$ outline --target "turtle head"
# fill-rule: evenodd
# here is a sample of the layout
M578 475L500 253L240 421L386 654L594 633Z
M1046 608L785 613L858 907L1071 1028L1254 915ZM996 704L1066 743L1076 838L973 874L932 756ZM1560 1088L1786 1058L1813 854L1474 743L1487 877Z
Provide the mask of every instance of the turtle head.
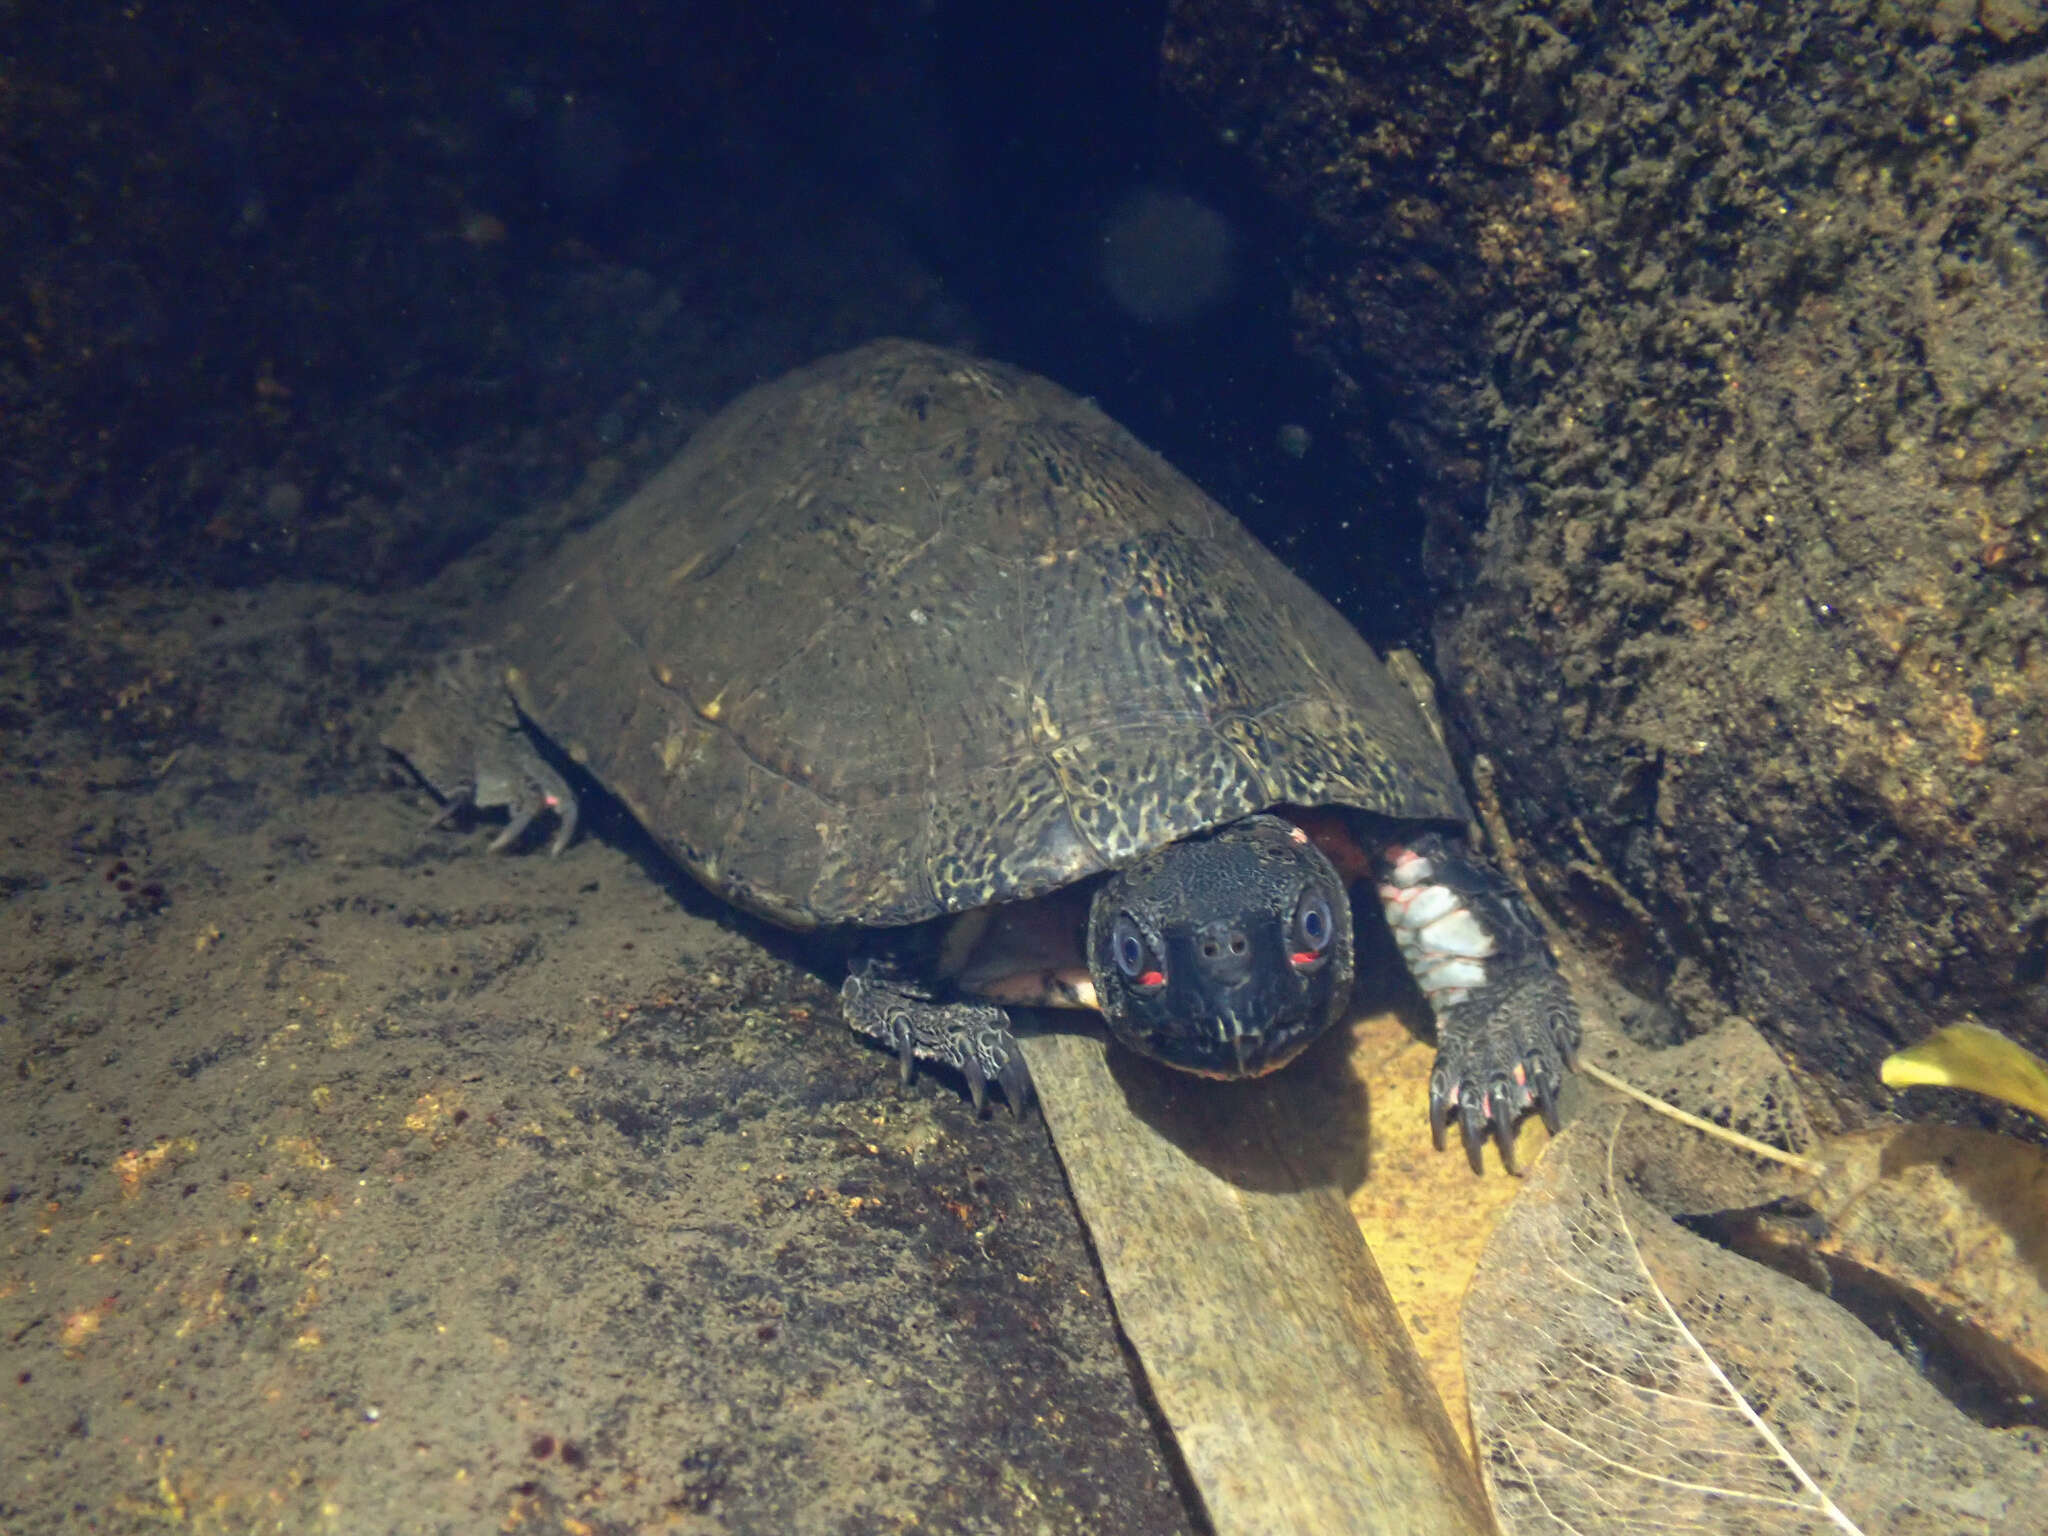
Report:
M1349 999L1353 968L1352 929L1345 884L1327 859L1292 823L1263 814L1169 845L1109 877L1092 898L1087 958L1099 1005L1113 1034L1128 1047L1172 1066L1219 1079L1259 1076L1283 1066L1333 1022Z

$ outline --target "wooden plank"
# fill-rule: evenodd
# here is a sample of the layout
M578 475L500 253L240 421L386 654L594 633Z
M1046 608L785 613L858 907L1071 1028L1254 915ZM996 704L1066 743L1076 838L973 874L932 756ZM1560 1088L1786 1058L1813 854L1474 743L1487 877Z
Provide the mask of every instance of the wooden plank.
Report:
M1247 1084L1211 1084L1131 1057L1088 1035L1052 1034L1024 1038L1026 1057L1073 1192L1100 1258L1120 1323L1133 1345L1218 1536L1270 1532L1477 1536L1494 1530L1481 1490L1347 1207L1336 1161L1311 1149L1330 1097L1302 1070Z

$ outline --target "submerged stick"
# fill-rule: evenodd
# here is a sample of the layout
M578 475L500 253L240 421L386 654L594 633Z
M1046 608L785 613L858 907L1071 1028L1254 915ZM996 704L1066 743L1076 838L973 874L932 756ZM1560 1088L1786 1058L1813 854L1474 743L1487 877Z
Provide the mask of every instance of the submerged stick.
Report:
M1055 1143L1102 1266L1117 1314L1219 1536L1256 1532L1341 1532L1475 1536L1494 1530L1480 1487L1347 1206L1341 1183L1301 1150L1318 1129L1308 1073L1286 1073L1250 1084L1209 1084L1106 1051L1100 1038L1041 1034L1021 1042Z

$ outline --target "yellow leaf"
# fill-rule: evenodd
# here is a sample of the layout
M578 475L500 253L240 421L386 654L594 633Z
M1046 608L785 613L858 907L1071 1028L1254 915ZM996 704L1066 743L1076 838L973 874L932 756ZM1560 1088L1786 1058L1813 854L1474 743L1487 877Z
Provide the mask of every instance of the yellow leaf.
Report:
M2048 1121L2048 1063L2000 1033L1980 1024L1965 1023L1946 1027L1916 1046L1889 1056L1881 1065L1881 1080L1891 1088L1925 1085L1957 1087L1994 1097Z

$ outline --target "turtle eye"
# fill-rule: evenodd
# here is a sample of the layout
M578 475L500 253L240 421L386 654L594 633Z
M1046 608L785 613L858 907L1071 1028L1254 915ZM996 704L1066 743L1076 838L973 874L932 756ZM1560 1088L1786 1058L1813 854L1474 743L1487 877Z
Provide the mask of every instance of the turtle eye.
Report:
M1293 946L1289 957L1296 968L1307 969L1320 963L1329 947L1334 931L1334 920L1330 902L1317 891L1304 891L1298 902L1293 922Z
M1141 986L1149 988L1163 986L1165 980L1162 970L1148 966L1148 947L1134 920L1127 914L1118 916L1112 928L1111 941L1112 954L1119 969L1126 977Z

